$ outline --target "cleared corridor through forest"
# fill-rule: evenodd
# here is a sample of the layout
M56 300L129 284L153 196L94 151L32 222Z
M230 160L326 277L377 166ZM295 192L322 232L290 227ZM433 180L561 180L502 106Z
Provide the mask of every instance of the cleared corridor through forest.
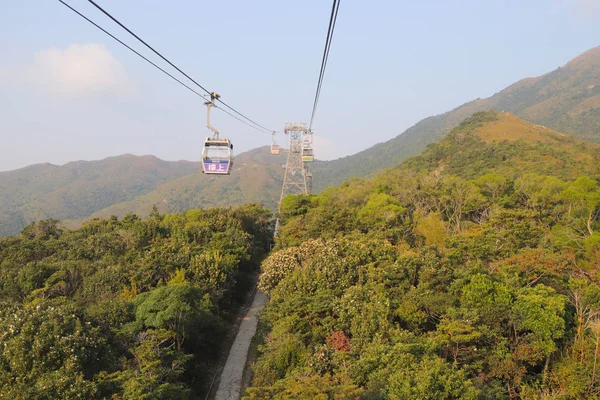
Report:
M244 317L230 351L221 375L219 386L215 396L215 400L239 400L241 388L243 374L251 341L256 332L259 314L262 307L266 304L267 296L261 291L257 291L252 304L250 308Z

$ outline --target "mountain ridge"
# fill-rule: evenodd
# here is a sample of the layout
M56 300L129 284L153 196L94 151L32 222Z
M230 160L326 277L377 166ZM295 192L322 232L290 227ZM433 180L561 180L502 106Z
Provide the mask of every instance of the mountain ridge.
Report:
M46 218L63 219L85 217L98 210L115 203L125 201L152 190L158 184L192 172L200 168L201 163L164 161L154 156L133 156L121 155L93 161L73 161L60 166L49 164L38 164L0 173L0 235L13 234L18 233L25 225L34 220Z
M162 162L175 163L192 163L190 164L201 163L198 161L192 161L183 159L175 160L165 160L155 155L150 154L138 155L130 153L123 153L123 154L112 156L108 156L100 159L86 160L83 159L70 161L60 164L56 164L49 162L44 162L36 163L13 169L10 170L0 171L0 176L3 174L9 175L30 169L41 168L57 168L70 166L76 164L97 163L115 159L125 159L129 158L134 159L150 159Z
M282 166L286 162L287 154L282 154L275 156L271 155L269 146L263 146L239 154L235 157L231 176L212 176L203 174L201 169L160 185L155 190L123 203L115 204L104 209L99 210L87 218L102 218L114 215L120 217L135 212L144 216L149 214L155 204L159 211L165 213L194 208L221 206L232 206L244 203L260 203L271 209L276 209L283 179ZM78 226L83 220L70 220L64 222L68 226Z
M524 78L485 99L479 98L463 104L447 112L425 118L392 139L377 144L356 154L328 162L315 163L313 183L316 193L328 186L336 185L353 176L365 177L380 169L394 166L411 156L418 154L425 149L427 145L440 139L463 120L476 112L492 109L510 112L523 119L590 141L600 142L600 45L579 55L561 67L537 77Z
M465 119L477 112L493 109L509 112L530 122L586 140L600 142L600 45L576 57L561 67L537 77L524 78L485 99L479 98L463 104L445 113L425 118L394 138L377 144L356 154L329 161L315 161L310 167L313 174L313 191L318 192L330 186L336 186L352 177L367 177L382 169L393 167L425 150L427 146L441 139ZM207 180L197 171L195 176L191 170L165 181L155 182L153 187L133 188L134 196L107 202L104 207L85 214L83 209L71 214L45 213L40 216L66 219L73 223L94 216L124 215L133 212L147 215L155 203L161 210L167 212L176 212L195 207L223 205L236 205L243 201L260 202L274 210L277 206L283 174L279 166L286 162L284 153L274 158L268 152L268 147L260 147L236 156L236 164L231 176L219 181L212 189L206 185ZM7 219L6 214L14 213L7 218L16 222L11 232L36 217L34 210L43 208L41 203L33 203L23 214L22 205L2 198L0 193L0 228ZM25 167L23 174L27 179L40 181L37 171L45 169L38 165ZM260 171L246 171L240 169L240 162L256 164ZM48 193L53 193L42 178L38 185ZM197 169L201 163L179 161L190 165ZM6 173L0 172L0 192L3 188L1 179ZM54 199L61 198L65 193L54 195ZM46 169L63 168L50 165Z

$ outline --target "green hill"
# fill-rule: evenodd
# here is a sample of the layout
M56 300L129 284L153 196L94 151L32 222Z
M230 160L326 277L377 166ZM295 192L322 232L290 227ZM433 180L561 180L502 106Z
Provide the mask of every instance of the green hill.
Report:
M451 131L447 137L436 143L430 145L428 149L420 155L410 159L394 169L402 171L410 170L419 173L423 172L457 176L464 179L474 179L482 175L493 173L500 174L510 179L518 179L525 173L533 173L567 179L574 179L583 174L590 174L600 177L600 144L578 140L573 137L521 119L510 113L493 111L478 112L464 121Z
M330 188L317 195L287 197L282 205L281 227L275 251L263 262L260 287L269 294L269 301L262 313L262 326L267 331L254 366L254 381L245 399L292 398L437 399L529 399L552 398L588 399L600 392L599 348L600 326L600 146L565 135L502 112L488 111L474 114L423 153L394 168L381 171L369 180L353 179L336 188Z
M441 139L463 120L476 112L493 109L512 113L533 123L570 134L574 137L600 143L600 46L579 56L561 68L540 77L521 80L489 98L472 101L446 113L424 119L400 135L386 142L377 144L359 153L332 161L316 161L311 165L314 192L319 192L330 186L335 186L352 177L366 177L384 168L394 167L406 159L423 151L428 145ZM165 185L158 191L124 204L112 207L97 214L102 217L112 214L121 216L129 212L139 212L147 216L153 204L165 201L172 203L168 206L162 206L164 211L172 212L183 211L190 207L225 205L236 205L245 198L252 202L259 201L274 210L279 196L279 191L276 187L282 179L282 171L269 169L268 173L261 177L251 172L249 178L244 170L234 171L228 181L218 181L215 187L208 187L201 178L186 177ZM259 193L252 193L256 185L240 186L239 181L246 182L248 178L258 181L257 186L265 188ZM264 157L254 160L259 165L271 163L263 147ZM216 197L214 193L227 193L227 196ZM196 182L200 182L201 189L195 188ZM240 190L250 192L244 195ZM197 194L193 199L190 194Z
M162 184L153 191L122 203L116 204L95 212L91 217L108 217L113 215L121 217L132 212L145 216L149 214L155 204L161 212L180 212L188 209L221 206L231 206L250 203L257 203L262 204L271 209L275 209L279 200L283 175L283 167L287 158L287 153L276 156L271 155L269 147L265 146L237 155L234 162L231 176L211 176L203 174L200 169L192 173ZM74 223L78 225L78 221L65 221L68 225Z
M475 112L491 109L510 112L524 119L589 141L600 142L600 45L577 57L562 67L540 77L523 79L489 98L472 101L443 114L427 118L419 122L397 137L353 155L329 162L317 162L314 166L314 188L316 192L332 185L337 185L351 177L365 177L382 168L395 166L407 158L423 151L427 145L440 139L463 120Z
M166 164L152 157L137 159L139 166L134 165L131 159L116 157L98 162L76 162L60 167L49 165L36 165L16 171L0 174L0 235L16 233L32 219L49 217L68 221L66 225L75 226L88 217L122 216L132 211L147 216L154 203L164 212L179 212L198 207L239 205L248 202L259 202L272 209L276 209L283 175L281 165L285 163L285 155L271 156L265 146L237 156L236 166L231 176L218 178L204 176L198 171L199 163ZM475 112L491 109L509 112L537 124L570 134L577 138L600 142L600 46L576 58L561 68L537 78L529 78L518 82L489 98L472 101L444 114L424 119L397 137L351 156L331 161L317 161L312 164L314 192L319 192L329 186L338 185L352 177L367 177L381 169L396 166L409 157L417 154L446 135L450 130Z
M393 168L379 171L369 180L351 179L338 188L328 188L309 202L302 200L297 204L288 198L282 209L282 237L293 241L287 244L310 238L335 237L337 233L359 229L360 223L357 217L375 194L380 193L393 195L411 190L423 193L428 189L430 198L442 197L451 202L453 196L461 196L453 179L473 181L473 186L501 184L506 189L514 189L514 185L521 184L539 188L544 184L546 177L553 177L559 189L558 180L573 180L584 174L596 179L600 179L600 144L587 142L520 119L510 113L490 111L476 113L461 123L440 141L429 145L426 151ZM441 205L421 205L424 213L441 212ZM300 207L305 216L286 225L287 218L297 215L296 207ZM485 183L489 178L496 183ZM446 181L449 187L443 187ZM288 230L295 231L290 235ZM286 209L292 206L292 211Z
M163 161L153 156L143 156L123 155L116 157L112 157L99 161L78 161L59 166L48 164L39 164L8 172L0 172L0 236L15 234L31 221L44 218L65 219L82 218L110 205L131 199L152 190L159 184L193 172L199 168L201 164L184 161L172 162Z

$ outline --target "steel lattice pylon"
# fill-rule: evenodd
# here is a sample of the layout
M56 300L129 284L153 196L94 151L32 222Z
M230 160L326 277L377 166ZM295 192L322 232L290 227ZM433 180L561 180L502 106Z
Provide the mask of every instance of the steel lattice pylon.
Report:
M308 188L306 178L306 170L304 162L302 158L302 152L303 136L308 134L308 130L305 124L291 124L287 123L285 127L285 132L289 137L289 149L288 156L282 188L280 202L287 194L308 194Z
M312 140L311 133L305 123L285 123L285 134L289 136L289 146L288 155L279 203L279 212L281 207L281 203L284 197L290 194L306 194L310 193L312 182L312 174L308 171L308 167L303 160L303 142L305 138L309 139L312 145ZM276 232L278 232L278 225L279 220L277 218L276 225Z

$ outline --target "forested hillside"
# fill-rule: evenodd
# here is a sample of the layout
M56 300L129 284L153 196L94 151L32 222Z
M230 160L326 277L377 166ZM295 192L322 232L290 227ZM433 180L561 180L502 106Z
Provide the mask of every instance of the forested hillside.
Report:
M29 224L17 237L0 238L0 399L176 399L203 398L226 335L238 306L252 284L252 278L271 243L271 214L260 206L250 205L234 209L190 210L182 214L161 215L155 209L147 220L131 214L121 219L94 219L77 230L62 230L54 219Z
M153 156L142 156L124 155L97 161L78 161L59 166L48 164L34 165L14 171L0 172L0 237L18 233L31 221L48 218L61 219L74 219L86 217L97 211L110 205L131 199L152 190L159 184L193 172L199 168L201 164L184 161L174 162L163 161Z
M251 203L260 203L273 210L277 209L283 177L283 167L287 158L287 154L271 155L269 146L265 146L238 155L235 159L231 175L227 176L211 176L203 174L201 170L163 184L151 192L127 202L114 205L94 213L91 217L108 217L114 215L121 217L131 212L135 212L145 216L149 214L155 204L161 212L180 212L192 208L201 208L223 206L233 206Z
M463 120L475 112L492 109L510 112L524 119L571 135L578 138L600 143L600 45L579 56L560 68L539 77L524 79L510 86L489 98L472 101L443 114L427 118L419 122L397 137L353 155L329 162L317 162L314 167L314 185L316 193L332 185L337 185L351 177L366 177L382 168L392 167L409 157L416 155L425 149L428 144L438 141Z
M600 145L583 142L503 113L483 111L464 121L440 142L396 168L380 172L371 180L354 179L315 196L289 196L284 201L277 249L263 263L260 285L270 296L262 322L267 333L254 368L253 386L247 390L247 399L329 398L396 399L485 399L596 398L600 393L600 233Z
M37 219L52 218L66 221L67 226L76 227L91 216L95 217L124 216L132 211L145 217L156 204L162 212L181 212L190 208L238 205L251 202L261 203L274 211L277 207L286 155L271 156L266 146L237 155L232 175L225 177L206 177L198 170L200 163L168 163L152 157L120 156L96 162L74 162L61 167L50 165L37 165L16 171L0 173L0 236L17 233L29 222ZM427 145L441 139L454 127L474 112L491 109L508 111L535 123L591 141L600 141L600 46L581 55L561 68L540 77L521 80L487 99L478 99L441 115L426 118L395 138L350 156L331 161L316 161L310 167L313 174L313 190L319 192L330 186L340 184L350 177L366 177L383 168L392 167L424 150Z

